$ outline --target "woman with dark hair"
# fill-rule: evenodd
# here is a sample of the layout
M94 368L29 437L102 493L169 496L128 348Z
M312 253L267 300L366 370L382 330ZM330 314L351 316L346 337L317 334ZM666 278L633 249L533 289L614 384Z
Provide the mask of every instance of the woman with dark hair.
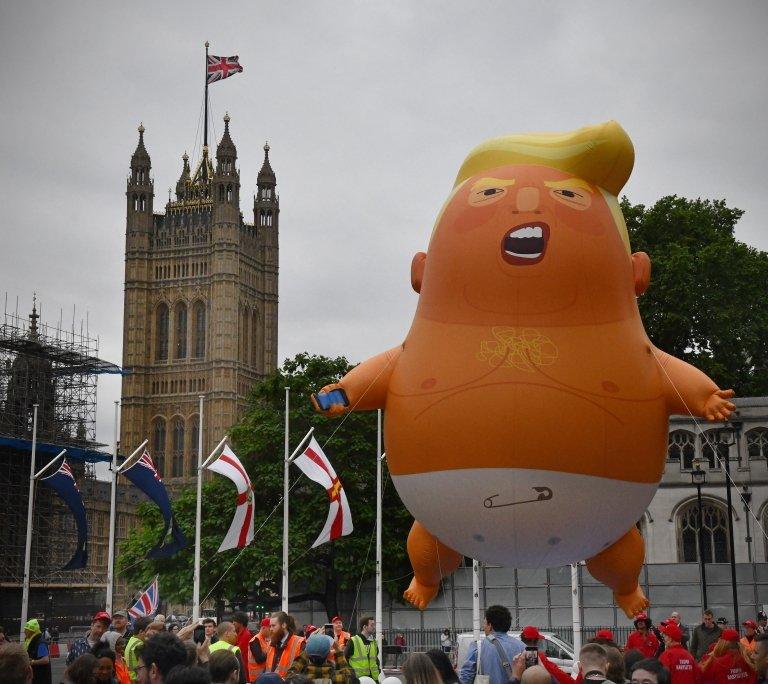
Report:
M114 674L115 670L116 653L110 648L108 643L104 642L99 642L91 649L91 653L96 657L97 661L94 673L97 684L118 684Z
M413 652L407 658L402 668L402 673L405 680L405 684L442 684L442 680L440 675L432 660L424 653Z
M96 680L95 675L95 670L97 666L97 659L92 653L85 653L74 660L65 673L64 679L71 684L95 684Z
M453 668L447 653L440 649L431 649L425 653L432 662L437 670L442 680L443 684L458 684L459 680L457 674Z

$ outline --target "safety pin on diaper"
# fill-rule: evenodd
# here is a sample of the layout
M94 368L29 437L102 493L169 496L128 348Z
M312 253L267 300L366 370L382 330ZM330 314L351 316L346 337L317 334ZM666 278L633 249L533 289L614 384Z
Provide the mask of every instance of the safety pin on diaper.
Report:
M499 494L495 494L488 497L484 500L484 507L489 508L496 508L513 506L522 504L549 500L553 498L553 492L549 487L543 486L545 487L531 487L538 494L536 498L532 499L501 504L496 504L493 500L499 496Z

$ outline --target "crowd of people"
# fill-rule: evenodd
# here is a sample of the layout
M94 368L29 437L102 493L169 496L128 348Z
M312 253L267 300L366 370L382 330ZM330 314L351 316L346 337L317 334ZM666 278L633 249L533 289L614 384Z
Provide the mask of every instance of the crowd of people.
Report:
M766 684L768 661L768 621L763 613L742 623L743 635L704 610L702 622L689 633L675 612L656 627L644 612L635 616L634 629L624 645L617 644L612 630L600 630L577 653L577 669L569 675L549 659L541 647L545 638L535 626L525 626L518 639L509 634L512 616L506 606L487 607L483 624L484 638L472 642L458 673L450 660L452 645L449 632L442 635L441 647L424 653L410 653L402 667L401 678L384 677L375 636L375 621L371 616L361 619L355 634L346 631L340 617L321 627L306 624L299 630L292 615L279 611L262 620L256 633L249 631L247 614L237 612L219 623L209 617L181 628L159 617L140 617L130 623L125 613L96 612L86 635L74 641L66 658L65 684L293 684L450 684L686 684ZM47 641L37 620L26 622L24 644L0 643L0 683L5 684L53 684Z

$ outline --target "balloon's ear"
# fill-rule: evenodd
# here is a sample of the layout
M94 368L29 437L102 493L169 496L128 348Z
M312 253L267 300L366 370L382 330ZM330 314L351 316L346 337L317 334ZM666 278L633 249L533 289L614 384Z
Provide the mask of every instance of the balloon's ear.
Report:
M417 252L413 258L411 266L411 284L415 292L420 293L427 254L423 252Z
M642 295L647 289L650 283L651 271L651 262L649 256L644 252L637 252L632 254L632 262L634 282L634 289L637 296Z

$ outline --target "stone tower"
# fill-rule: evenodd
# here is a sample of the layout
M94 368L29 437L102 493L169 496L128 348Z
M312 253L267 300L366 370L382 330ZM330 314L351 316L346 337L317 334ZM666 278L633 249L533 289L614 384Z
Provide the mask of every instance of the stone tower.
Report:
M237 151L229 130L230 116L224 116L224 132L212 161L206 146L193 173L186 152L174 199L170 197L163 213L153 212L154 192L150 158L144 144L144 126L139 127L139 142L131 160L127 191L123 367L131 373L124 376L122 390L121 451L126 455L145 439L163 477L171 484L183 484L196 475L199 422L198 395L205 395L203 443L204 456L242 415L251 385L275 369L277 360L278 250L279 201L275 190L277 181L269 160L269 145L264 146L264 163L258 175L253 224L244 222L240 207L240 174L236 165Z

